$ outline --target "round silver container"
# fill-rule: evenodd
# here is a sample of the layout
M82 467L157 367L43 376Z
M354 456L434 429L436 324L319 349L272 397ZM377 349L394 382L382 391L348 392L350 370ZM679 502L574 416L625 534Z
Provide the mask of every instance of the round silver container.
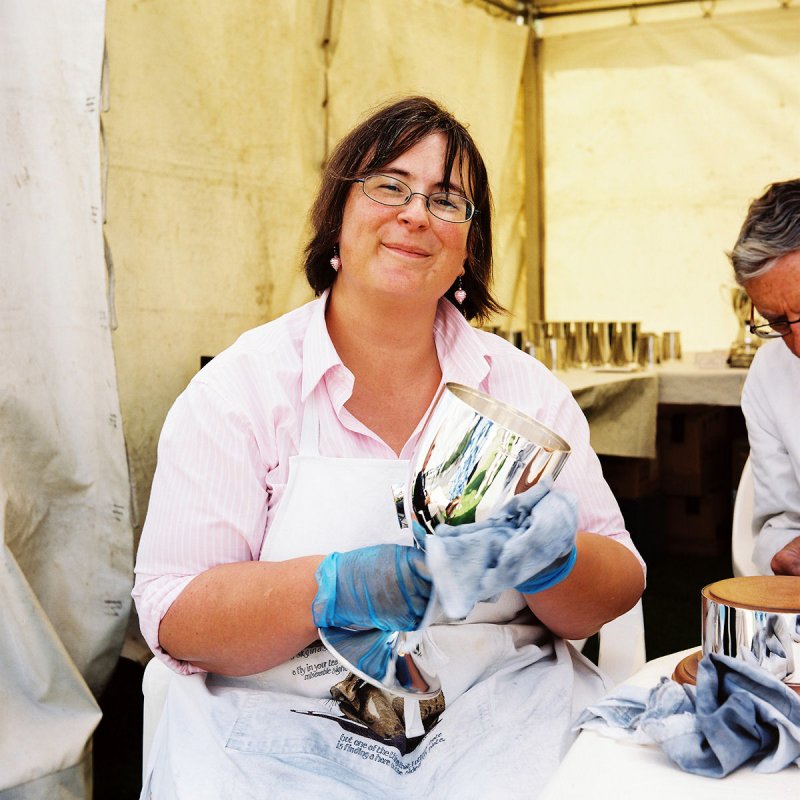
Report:
M763 667L796 690L800 692L800 577L780 576L748 576L722 580L704 587L702 591L702 654L717 653L737 658L752 657Z

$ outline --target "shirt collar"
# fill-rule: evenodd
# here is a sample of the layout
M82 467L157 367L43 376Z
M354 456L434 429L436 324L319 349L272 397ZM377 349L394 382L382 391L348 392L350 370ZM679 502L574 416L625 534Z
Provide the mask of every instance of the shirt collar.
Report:
M455 382L478 388L484 383L490 371L492 359L491 355L476 332L459 311L447 299L440 299L434 323L434 340L442 372L443 382ZM329 290L325 290L319 298L311 302L311 316L303 341L303 363L301 401L305 400L330 370L337 370L345 380L353 381L352 376L342 362L330 338L325 320L325 312Z
M492 358L482 339L452 303L443 298L439 302L434 323L434 337L443 377L443 382L457 382L479 389L486 380L491 368Z
M303 355L301 400L305 401L318 384L330 370L339 368L349 374L342 362L330 338L325 320L325 313L329 290L325 290L317 300L311 301L311 315L303 341L302 351Z

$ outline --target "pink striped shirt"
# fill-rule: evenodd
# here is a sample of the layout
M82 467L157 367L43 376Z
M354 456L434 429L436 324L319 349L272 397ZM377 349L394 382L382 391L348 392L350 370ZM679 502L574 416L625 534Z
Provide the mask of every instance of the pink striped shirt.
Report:
M344 407L352 392L354 377L341 361L329 337L324 320L326 295L246 334L204 367L177 399L165 421L158 447L158 462L136 564L133 594L143 635L151 648L174 668L185 673L197 671L192 665L171 659L158 645L158 625L169 607L194 576L218 564L258 559L286 486L290 456L298 452L303 403L317 385L322 384L319 427L320 456L354 458L398 458L393 451ZM587 421L568 389L541 364L497 335L473 329L449 301L440 301L433 332L444 379L476 387L538 419L569 442L573 451L558 479L558 487L572 491L578 497L579 529L610 536L638 555L590 443ZM398 457L409 459L421 430L421 422Z

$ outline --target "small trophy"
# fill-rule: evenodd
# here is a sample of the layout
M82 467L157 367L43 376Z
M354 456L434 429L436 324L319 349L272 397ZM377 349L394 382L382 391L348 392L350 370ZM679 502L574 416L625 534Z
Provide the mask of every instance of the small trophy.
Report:
M760 342L756 336L750 333L748 325L751 303L746 291L740 286L734 285L728 288L733 309L738 321L738 331L737 336L731 346L727 362L732 368L749 368Z
M482 520L490 516L509 500L545 478L555 479L571 452L569 444L536 420L476 389L453 383L446 383L426 423L412 458L404 498L406 518L413 523L415 543L424 551L426 537L434 535L437 524L458 525ZM435 591L418 630L410 632L329 628L319 629L320 640L337 659L362 680L396 695L422 699L435 696L441 685L437 674L425 665L425 630L430 626L461 622L445 618ZM387 664L385 675L378 677L361 668L364 663Z

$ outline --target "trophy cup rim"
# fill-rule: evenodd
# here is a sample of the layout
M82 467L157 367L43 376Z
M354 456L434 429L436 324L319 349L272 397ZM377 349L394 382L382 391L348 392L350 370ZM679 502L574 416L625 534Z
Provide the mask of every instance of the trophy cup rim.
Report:
M543 447L549 451L571 453L571 446L561 437L542 423L509 404L475 388L455 382L444 383L443 391L449 391L456 398L486 418L521 436L527 440Z

